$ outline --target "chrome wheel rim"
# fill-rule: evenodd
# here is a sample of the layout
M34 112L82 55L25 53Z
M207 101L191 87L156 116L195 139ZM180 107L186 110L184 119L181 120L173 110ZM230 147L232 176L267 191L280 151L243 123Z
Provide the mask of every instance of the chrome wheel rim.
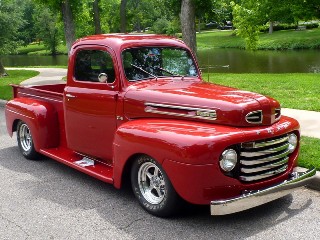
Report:
M24 151L29 152L32 147L32 138L31 133L29 128L26 124L22 124L20 127L19 132L19 137L21 146Z
M149 203L153 204L157 204L161 203L164 198L166 194L166 188L165 183L162 172L161 171L155 164L150 162L146 162L141 165L138 172L138 183L140 191L143 196Z

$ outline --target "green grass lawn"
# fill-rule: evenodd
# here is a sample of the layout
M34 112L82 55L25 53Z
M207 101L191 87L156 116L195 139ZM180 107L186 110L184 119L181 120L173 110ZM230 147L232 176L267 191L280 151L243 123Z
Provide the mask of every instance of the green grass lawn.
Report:
M301 144L299 160L298 161L299 166L307 168L316 167L319 172L320 170L320 147L319 149L320 143L320 139L308 137L302 137L301 140L300 144Z
M263 50L272 50L295 49L320 49L320 28L316 29L304 30L300 31L292 30L277 31L272 34L264 33L259 34L260 39L258 45L258 49ZM216 31L197 33L197 45L199 50L203 49L218 48L238 48L245 49L245 44L244 40L234 34L234 31Z
M209 81L214 83L233 87L254 92L257 92L271 97L276 99L280 102L282 107L306 110L319 111L320 113L320 102L319 98L320 94L320 74L304 73L269 74L241 74L219 73L211 73L209 76ZM203 72L203 79L208 80L208 74Z
M40 73L36 71L24 70L9 70L6 72L10 75L6 77L0 77L0 99L2 99L7 100L12 99L12 87L8 85L10 84L18 84L25 80L33 77L38 75Z

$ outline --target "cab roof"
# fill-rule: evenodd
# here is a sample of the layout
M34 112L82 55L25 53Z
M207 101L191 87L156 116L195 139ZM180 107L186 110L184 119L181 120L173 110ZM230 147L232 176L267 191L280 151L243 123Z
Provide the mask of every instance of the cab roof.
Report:
M183 41L173 37L163 35L149 34L103 34L99 35L94 35L85 37L78 40L73 44L72 48L74 49L81 45L98 45L107 46L111 48L115 51L121 51L126 48L144 46L167 46L182 47L187 48Z

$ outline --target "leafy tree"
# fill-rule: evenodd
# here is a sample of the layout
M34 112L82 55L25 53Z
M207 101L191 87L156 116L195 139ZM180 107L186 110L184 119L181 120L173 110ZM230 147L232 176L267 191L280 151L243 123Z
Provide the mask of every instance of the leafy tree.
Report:
M35 8L35 4L30 0L26 0L24 1L20 1L20 6L22 10L22 19L24 19L24 23L20 26L18 35L18 39L22 41L25 46L29 44L35 40L36 38L36 33L34 25L35 23L33 17Z
M240 5L233 2L231 4L233 8L233 15L234 17L233 22L237 29L236 30L236 34L242 38L244 38L246 43L246 49L253 50L257 49L257 43L259 38L258 35L260 31L260 30L259 26L262 24L260 14L259 7L260 6L255 4L253 0L249 0L244 4Z
M14 52L16 48L20 43L17 39L19 27L25 22L22 20L22 14L17 7L22 2L18 0L12 1L14 0L1 0L0 3L0 60L0 76L6 75L4 67L2 63L1 56L7 54Z
M35 0L41 2L48 5L54 13L55 12L60 13L62 17L64 25L64 30L67 48L69 52L72 44L75 40L75 32L74 15L73 11L76 12L77 6L81 5L80 4L80 0Z
M37 37L42 40L52 55L56 55L57 53L57 47L59 43L58 24L58 17L50 11L50 9L44 6L38 5L36 9L34 16L35 26L34 26L37 33Z

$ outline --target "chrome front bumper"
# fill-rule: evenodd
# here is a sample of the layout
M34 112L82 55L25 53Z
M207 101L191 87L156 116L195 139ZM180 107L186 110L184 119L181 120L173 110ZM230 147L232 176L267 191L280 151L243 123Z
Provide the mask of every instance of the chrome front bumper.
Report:
M310 180L314 177L317 169L313 168L305 172L296 172L294 171L289 179L279 184L265 189L252 191L235 198L215 201L211 201L211 205L210 209L211 211L211 215L224 215L242 211L248 209L255 207L274 200L282 197L289 194L295 190L302 187L306 186Z

